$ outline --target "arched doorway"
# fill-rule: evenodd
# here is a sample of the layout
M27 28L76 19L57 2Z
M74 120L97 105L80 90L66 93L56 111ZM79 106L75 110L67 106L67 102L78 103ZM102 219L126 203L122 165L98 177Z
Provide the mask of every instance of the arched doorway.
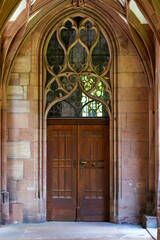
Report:
M46 112L48 112L47 129L47 220L54 220L95 221L105 221L109 220L109 123L108 118L110 111L110 97L111 93L110 82L110 69L111 61L109 49L105 35L99 27L90 19L86 17L75 16L66 19L50 34L46 46L46 56L45 60L46 72Z

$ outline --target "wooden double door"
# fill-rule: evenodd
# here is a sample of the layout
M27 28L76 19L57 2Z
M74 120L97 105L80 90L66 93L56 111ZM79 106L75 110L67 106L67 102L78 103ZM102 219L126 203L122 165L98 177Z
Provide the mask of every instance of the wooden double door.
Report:
M108 121L104 119L92 120L74 119L76 120L55 120L49 119L47 127L47 221L109 221L109 143L109 134Z

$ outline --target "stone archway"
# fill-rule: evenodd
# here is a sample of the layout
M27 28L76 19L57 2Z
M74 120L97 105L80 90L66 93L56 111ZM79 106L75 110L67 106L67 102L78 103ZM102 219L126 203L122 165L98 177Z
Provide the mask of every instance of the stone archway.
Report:
M64 11L60 14L56 13L46 17L32 34L28 36L17 57L12 71L9 85L8 100L8 130L9 134L8 143L8 171L8 179L11 205L13 205L13 209L18 208L25 221L40 221L46 219L46 137L46 115L45 115L43 75L43 47L48 34L63 18L79 12L78 10ZM148 158L148 154L145 149L148 149L148 134L147 136L148 123L147 82L145 78L143 66L131 41L127 39L116 23L113 23L107 13L102 20L99 14L85 9L84 14L97 20L97 23L101 25L106 29L114 59L112 75L113 103L113 113L110 124L110 170L111 174L110 179L110 211L111 221L132 222L136 222L140 221L142 212L145 212L144 206L147 189L147 174L143 172L142 165ZM19 148L22 155L17 156L14 151ZM23 125L21 127L16 119L24 118L19 122ZM129 189L129 196L124 189ZM130 175L128 172L132 166L132 171ZM25 151L31 155L23 155ZM16 175L17 170L22 175ZM145 79L142 86L141 79ZM22 88L24 91L15 91ZM29 146L27 151L26 143ZM27 98L25 94L27 88ZM139 170L143 173L139 175ZM131 196L134 200L129 200ZM148 164L145 168L148 169Z

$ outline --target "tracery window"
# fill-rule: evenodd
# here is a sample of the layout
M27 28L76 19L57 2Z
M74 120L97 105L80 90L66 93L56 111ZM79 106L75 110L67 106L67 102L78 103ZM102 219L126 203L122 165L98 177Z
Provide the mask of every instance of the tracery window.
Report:
M76 16L78 17L68 18L60 23L56 30L49 35L48 40L48 45L46 45L45 57L46 79L45 89L46 95L46 109L48 113L48 118L69 117L108 117L108 111L110 111L111 94L110 79L110 67L111 59L108 44L105 35L97 24L89 18L82 17Z

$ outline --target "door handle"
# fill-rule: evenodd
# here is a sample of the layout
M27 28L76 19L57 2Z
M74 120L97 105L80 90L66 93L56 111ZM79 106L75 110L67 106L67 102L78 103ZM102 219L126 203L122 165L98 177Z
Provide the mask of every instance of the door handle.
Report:
M80 166L81 166L88 163L88 162L80 160Z
M87 164L87 162L83 161L81 161L80 164Z
M88 162L80 160L80 172L82 175L83 166L88 163Z

